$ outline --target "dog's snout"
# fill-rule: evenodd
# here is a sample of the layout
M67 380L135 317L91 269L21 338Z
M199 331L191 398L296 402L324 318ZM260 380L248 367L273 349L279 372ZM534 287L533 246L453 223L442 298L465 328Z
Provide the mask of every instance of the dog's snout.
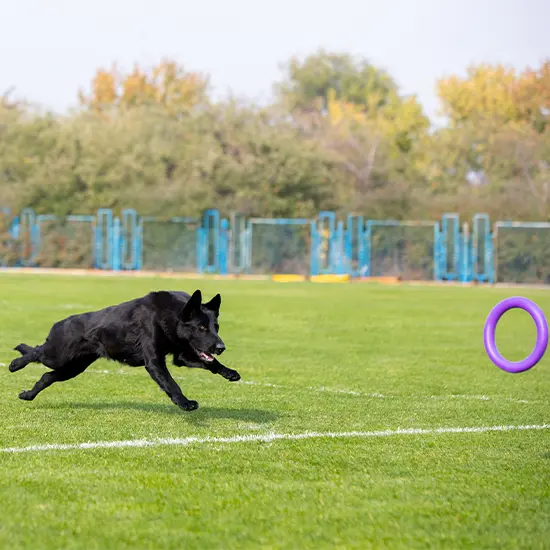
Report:
M216 352L219 356L220 355L224 352L226 348L224 344L222 343L218 343L216 346Z

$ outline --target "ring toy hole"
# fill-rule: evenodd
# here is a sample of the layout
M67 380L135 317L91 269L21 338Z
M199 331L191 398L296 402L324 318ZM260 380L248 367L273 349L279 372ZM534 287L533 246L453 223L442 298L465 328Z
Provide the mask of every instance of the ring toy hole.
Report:
M524 359L534 351L537 339L537 332L536 325L532 317L524 309L515 308L505 312L497 323L496 332L496 345L501 355L510 361L517 362Z

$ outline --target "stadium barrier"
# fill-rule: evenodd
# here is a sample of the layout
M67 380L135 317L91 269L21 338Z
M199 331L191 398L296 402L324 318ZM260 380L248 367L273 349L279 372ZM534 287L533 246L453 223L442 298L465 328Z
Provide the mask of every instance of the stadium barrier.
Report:
M27 207L14 216L8 208L0 208L0 267L74 268L122 271L153 271L246 276L275 275L281 280L345 281L351 279L384 280L454 281L465 283L527 283L550 284L550 222L498 221L492 224L487 214L476 214L470 222L461 223L458 213L445 213L439 221L370 220L352 213L340 220L334 212L321 211L315 219L249 218L237 212L224 219L217 210L210 209L195 217L175 217L167 218L140 216L134 209L124 209L118 215L110 209L100 209L93 215L72 215L64 217L40 214Z

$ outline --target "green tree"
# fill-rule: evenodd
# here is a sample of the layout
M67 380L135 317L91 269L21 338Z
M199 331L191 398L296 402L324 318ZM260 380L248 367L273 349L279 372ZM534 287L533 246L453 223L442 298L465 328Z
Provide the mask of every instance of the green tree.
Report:
M345 53L332 53L320 50L302 60L294 57L285 65L285 75L283 81L275 85L276 94L289 108L304 108L309 109L315 106L321 110L326 109L331 89L335 94L334 99L356 104L369 109L376 109L386 104L389 95L397 89L396 85L390 76L384 71L375 67L363 58L357 58Z

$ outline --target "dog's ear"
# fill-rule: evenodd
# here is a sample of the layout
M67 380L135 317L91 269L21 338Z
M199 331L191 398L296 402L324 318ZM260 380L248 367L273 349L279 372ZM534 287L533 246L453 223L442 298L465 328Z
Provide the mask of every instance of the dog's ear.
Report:
M221 304L221 296L222 295L218 294L212 298L208 303L204 304L204 308L205 308L214 312L217 317L218 317Z
M202 296L201 291L197 289L190 298L184 307L181 314L182 319L187 320L191 319L195 313L197 313L200 309L201 304L202 300Z

